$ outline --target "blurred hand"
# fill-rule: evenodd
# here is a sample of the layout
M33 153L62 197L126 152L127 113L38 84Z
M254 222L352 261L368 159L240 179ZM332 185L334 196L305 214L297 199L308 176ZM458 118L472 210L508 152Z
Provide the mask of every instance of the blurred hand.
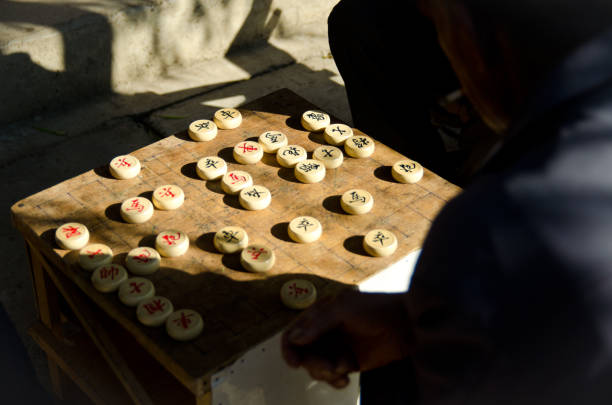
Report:
M285 361L292 367L304 367L314 379L324 381L337 388L345 387L349 382L348 374L357 371L364 371L379 367L407 356L412 341L410 324L403 301L403 294L384 294L362 293L355 291L346 291L335 298L320 301L304 312L298 318L282 335L282 351Z

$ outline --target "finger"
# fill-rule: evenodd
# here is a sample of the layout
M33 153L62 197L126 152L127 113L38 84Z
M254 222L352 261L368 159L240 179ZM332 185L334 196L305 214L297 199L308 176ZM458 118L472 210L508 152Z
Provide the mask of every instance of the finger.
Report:
M282 334L281 341L281 350L282 356L287 364L291 367L296 368L300 366L301 362L301 357L298 351L289 341L286 331Z
M344 351L340 349L333 352L324 352L301 349L301 364L314 378L331 383L347 375L353 371L357 371L356 363L351 353Z
M328 373L323 370L308 370L310 376L315 380L322 381L327 383L333 387L339 389L346 387L350 382L348 375L339 375Z
M330 381L338 378L340 376L334 373L335 366L329 359L316 355L311 354L309 353L302 358L302 366L310 373L312 377L319 380Z
M346 356L341 356L336 360L336 364L334 370L335 374L340 375L346 375L351 372L358 371L359 369L356 359L352 356L344 355Z
M316 372L315 370L308 372L313 380L322 381L330 385L335 388L339 389L344 388L349 385L351 381L348 375L328 375Z
M350 381L350 378L346 375L342 375L342 376L332 381L327 382L332 386L337 389L341 389L344 388L349 385Z
M330 383L330 384L335 381L342 377L342 376L334 374L331 370L327 369L305 367L309 374L313 379L325 382Z

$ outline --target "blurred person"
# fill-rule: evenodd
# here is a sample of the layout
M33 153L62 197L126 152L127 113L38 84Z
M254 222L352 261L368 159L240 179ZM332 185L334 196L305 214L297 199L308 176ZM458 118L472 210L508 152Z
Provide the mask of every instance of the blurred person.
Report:
M476 176L461 194L447 204L432 224L406 294L345 292L305 310L283 335L282 352L289 366L306 368L312 377L340 388L348 385L350 372L361 371L362 404L612 404L612 148L612 3L600 0L571 1L567 0L425 0L409 3L410 13L398 10L397 2L344 0L337 5L329 19L331 49L345 82L355 126L396 148L409 148L426 163L444 161L444 155L426 130L412 131L413 126L427 128L427 106L457 82L485 123L502 139L482 161ZM388 128L384 140L376 133L377 118L389 105L402 112ZM381 97L392 92L394 104Z

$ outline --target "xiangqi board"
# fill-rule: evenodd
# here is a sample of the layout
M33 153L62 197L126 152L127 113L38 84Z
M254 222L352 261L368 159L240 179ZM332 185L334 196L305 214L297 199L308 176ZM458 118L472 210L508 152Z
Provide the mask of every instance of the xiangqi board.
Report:
M286 307L278 297L281 286L298 275L314 284L320 298L346 286L359 283L396 262L420 247L433 218L444 204L459 192L458 188L426 169L419 183L403 184L393 178L391 168L394 163L408 158L374 140L375 152L367 158L345 157L340 167L327 170L322 181L310 184L297 181L293 167L281 167L274 154L265 153L258 163L243 165L233 159L233 147L243 141L255 141L267 131L282 131L289 144L303 147L309 159L316 148L327 144L323 132L308 132L299 124L303 111L320 109L287 90L282 90L239 108L242 123L234 129L220 129L215 137L207 141L194 141L186 130L131 153L142 165L137 177L119 180L111 175L107 167L97 168L16 203L12 209L14 221L29 243L65 274L100 307L128 331L149 352L188 387L200 386L213 372L230 363L251 347L278 332L294 318L297 312ZM124 265L127 253L139 246L154 246L156 235L165 230L177 229L186 234L190 242L188 250L181 256L161 259L159 270L143 276L153 282L156 295L168 298L175 308L190 308L202 316L204 326L200 336L188 342L178 342L167 335L163 328L142 326L138 320L134 309L122 304L117 295L99 292L92 285L89 273L78 266L78 254L58 248L52 234L58 226L67 222L84 223L90 232L90 243L103 243L112 249L115 263ZM252 184L264 186L271 194L270 204L262 210L247 210L240 204L239 191L232 195L222 189L222 180L205 180L198 174L197 162L209 156L222 158L227 163L227 172L245 171L252 179ZM268 247L274 254L274 266L264 274L244 271L238 254L223 254L213 246L215 233L227 226L241 227L249 235L249 245ZM163 185L175 185L183 191L184 203L174 210L156 210L151 218L142 223L128 223L121 216L121 204L127 199L136 196L152 199L154 190ZM363 239L367 232L380 228L388 230L397 238L397 249L388 257L372 257L363 248ZM321 237L310 243L296 243L288 234L289 221L299 216L316 218L321 223ZM341 206L341 196L351 189L366 190L375 201L370 211L361 215L348 215ZM366 136L357 129L353 129L354 136ZM341 121L331 117L332 125ZM192 117L209 120L214 117Z

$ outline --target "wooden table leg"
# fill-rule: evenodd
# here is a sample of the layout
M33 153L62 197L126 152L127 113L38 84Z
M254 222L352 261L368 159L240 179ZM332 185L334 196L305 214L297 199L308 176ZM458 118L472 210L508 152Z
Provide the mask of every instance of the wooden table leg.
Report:
M63 339L62 325L60 305L66 305L75 316L93 345L97 348L102 358L109 367L111 372L118 378L117 382L125 389L131 403L142 405L152 405L153 401L134 374L106 331L102 326L103 323L90 305L83 293L74 286L61 271L53 268L40 252L36 251L28 245L28 252L30 260L39 316L41 321L40 328L32 327L32 333L42 347L54 341L53 337ZM64 400L69 396L71 380L61 367L70 369L70 357L64 353L64 359L59 354L64 345L57 342L46 348L49 369L55 394ZM84 382L72 375L73 379L80 381L79 387L95 404L104 404L108 402L98 393L99 387L90 385L88 380ZM185 404L190 403L196 405L212 405L211 391L199 396L190 393L190 399L183 398ZM55 353L55 357L48 354ZM76 364L80 361L71 361Z
M60 316L59 295L58 290L49 278L42 264L36 255L32 255L32 247L28 244L26 244L31 270L38 315L40 320L51 332L56 337L62 339L62 332ZM60 399L64 399L64 390L66 378L56 361L51 357L47 355L49 374L54 394Z
M201 396L195 398L195 404L193 405L212 405L212 393L210 392L207 393Z
M38 262L40 262L43 271L55 287L57 292L63 296L69 306L78 319L81 325L94 343L133 401L137 405L151 405L154 404L142 385L135 376L130 368L125 361L105 329L101 327L96 315L83 293L79 290L59 271L53 269L51 265L46 262L39 252L31 251Z

